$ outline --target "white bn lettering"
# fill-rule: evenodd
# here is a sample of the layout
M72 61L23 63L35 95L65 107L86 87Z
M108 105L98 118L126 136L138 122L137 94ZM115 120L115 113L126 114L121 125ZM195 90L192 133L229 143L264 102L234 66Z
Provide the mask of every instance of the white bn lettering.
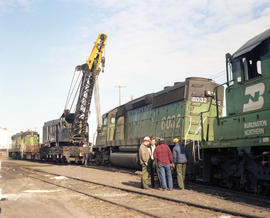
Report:
M245 91L245 95L247 95L252 96L249 99L248 103L243 105L243 112L246 112L254 110L260 109L263 107L264 101L263 96L265 89L265 87L264 83L259 83L252 86L247 87ZM255 95L258 91L259 93L259 97L257 101L254 101Z

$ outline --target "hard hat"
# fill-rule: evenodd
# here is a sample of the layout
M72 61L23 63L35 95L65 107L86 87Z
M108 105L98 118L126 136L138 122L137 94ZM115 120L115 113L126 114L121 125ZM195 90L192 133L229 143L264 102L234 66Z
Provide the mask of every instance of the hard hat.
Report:
M174 138L173 141L173 143L178 143L179 141L179 139L178 138Z
M150 140L151 142L150 137L146 136L147 137L144 137L143 141L149 141L150 143Z

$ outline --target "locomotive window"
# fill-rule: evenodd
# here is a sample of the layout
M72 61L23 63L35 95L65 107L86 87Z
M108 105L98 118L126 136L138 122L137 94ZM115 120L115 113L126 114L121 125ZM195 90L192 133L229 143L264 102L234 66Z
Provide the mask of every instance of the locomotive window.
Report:
M257 73L260 75L262 75L262 71L261 62L259 59L257 62Z
M229 81L229 85L233 85L233 74L232 67L232 63L229 62L228 65L228 73L229 79L228 77Z
M49 140L49 136L50 132L49 125L47 128L47 140Z
M259 59L254 56L250 58L245 57L243 58L242 59L242 67L244 75L244 81L247 81L254 78L259 77L262 75L261 67L261 63L260 59Z
M242 80L241 71L241 61L239 60L235 60L237 61L232 62L232 69L234 76L234 81L237 81L239 84ZM230 68L229 69L230 71Z
M103 125L107 125L107 120L108 120L106 116L103 120Z
M243 70L244 74L244 81L250 80L249 79L248 75L249 77L248 70L248 63L246 58L243 58L242 61Z
M110 122L113 123L115 123L115 117L111 117L111 118Z
M243 78L242 81L246 81L263 76L262 62L267 55L269 55L269 41L265 41L265 42L261 44L248 53L242 57L242 62L241 60L242 66L241 66L243 74L242 77Z

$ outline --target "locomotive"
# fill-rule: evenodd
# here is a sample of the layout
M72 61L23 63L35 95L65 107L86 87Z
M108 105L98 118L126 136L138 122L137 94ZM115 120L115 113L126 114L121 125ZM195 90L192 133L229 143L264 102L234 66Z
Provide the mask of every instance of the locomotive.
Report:
M204 161L205 181L214 181L227 187L235 187L249 191L256 192L269 192L270 182L270 128L269 126L270 116L270 29L249 40L232 55L226 53L226 70L227 80L225 84L226 88L226 116L222 117L216 116L214 122L214 140L209 140L202 136L202 150L204 157ZM215 92L221 87L215 87ZM218 111L219 106L215 107Z
M40 152L39 154L40 148L39 139L39 135L36 131L32 131L28 130L28 131L18 133L12 136L11 139L12 140L11 147L9 150L9 158L16 159L29 159L31 160L36 159L36 160L40 159Z
M214 131L213 124L214 119L205 119L208 117L215 117L216 113L222 115L223 101L223 94L224 92L222 88L218 90L216 99L220 99L219 101L215 101L209 96L218 84L210 79L195 77L191 77L182 82L177 82L172 86L166 86L163 90L156 93L151 93L120 106L103 115L102 120L103 124L100 132L97 136L96 143L93 147L94 154L93 161L104 164L109 162L118 166L133 168L139 168L138 153L140 143L145 135L163 137L168 145L173 145L172 140L176 137L180 138L187 146L189 154L189 167L195 172L199 166L197 162L200 157L201 135L201 127L205 130L205 137L212 140ZM204 113L203 118L203 125L201 125L201 113L209 109L209 104L213 105L208 112ZM218 112L214 106L217 102L219 106Z

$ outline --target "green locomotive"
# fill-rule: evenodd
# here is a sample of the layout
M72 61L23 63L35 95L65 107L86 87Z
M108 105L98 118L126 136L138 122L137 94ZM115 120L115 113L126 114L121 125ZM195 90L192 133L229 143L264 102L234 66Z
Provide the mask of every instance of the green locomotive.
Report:
M204 168L204 179L210 181L215 181L222 185L229 187L245 188L248 191L260 192L263 191L268 192L270 185L270 126L268 125L270 121L270 29L251 39L232 55L226 54L227 83L226 81L226 108L227 116L221 118L217 116L214 123L214 140L211 141L203 137ZM221 86L216 88L217 91Z
M214 106L208 112L203 114L203 124L201 127L200 118L201 112L205 111L209 108L209 104L215 105L216 101L211 101L211 94L216 86L219 86L210 79L191 77L182 82L177 82L172 86L166 87L160 92L149 94L129 102L114 109L103 115L102 119L103 123L100 134L98 132L96 143L93 148L95 155L93 158L97 163L104 163L109 162L118 166L133 168L139 168L138 161L138 154L139 146L144 136L155 136L165 138L167 144L172 145L173 138L178 137L187 145L189 152L190 166L194 172L194 167L193 165L197 163L200 151L201 129L203 127L205 133L204 137L213 141L213 119L205 119L208 117L215 117L217 112L220 116L222 114L223 100L223 94L224 92L222 88L218 90L219 107L218 112Z
M11 139L12 141L11 148L9 151L9 158L16 159L39 159L40 157L39 153L40 149L39 139L39 135L36 131L32 131L28 130L28 131L18 133L12 136Z

